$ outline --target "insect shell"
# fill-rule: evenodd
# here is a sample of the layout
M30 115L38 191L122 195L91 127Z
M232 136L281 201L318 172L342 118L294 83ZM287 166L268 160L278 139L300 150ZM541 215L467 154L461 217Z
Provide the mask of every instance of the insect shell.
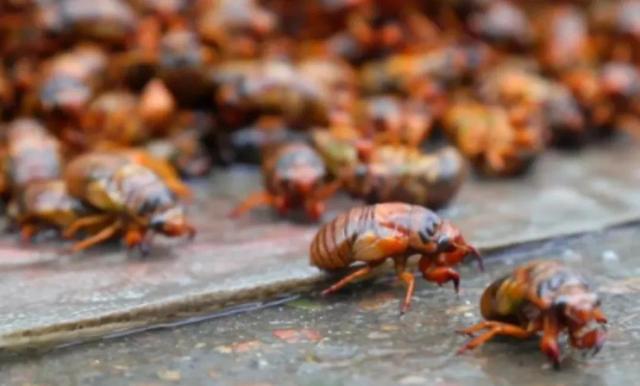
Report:
M303 207L310 219L317 220L324 211L324 201L334 193L338 188L337 184L326 183L327 171L322 159L314 149L305 143L300 142L288 144L267 150L262 163L265 191L254 194L248 198L231 213L232 217L236 217L258 205L269 205L273 207L282 215L286 215L291 208Z
M454 147L448 147L433 153L425 154L415 149L403 147L385 146L373 150L371 158L355 167L352 172L343 175L344 187L352 196L362 198L368 203L391 202L396 201L425 206L433 209L442 207L449 203L456 195L464 180L466 173L466 165L464 159Z
M91 212L91 210L79 200L70 195L63 180L57 179L56 180L36 181L30 183L13 196L8 208L8 214L11 220L20 227L21 239L26 242L42 229L51 228L62 230L68 227L79 218Z
M606 336L604 325L607 320L600 307L600 300L584 279L570 268L557 261L535 261L517 267L512 273L493 282L484 292L481 299L481 313L486 320L460 332L471 335L483 331L480 335L468 342L460 351L476 348L497 335L505 335L523 339L542 333L540 344L541 349L557 367L560 362L559 335L567 330L570 345L579 349L593 349L596 354L604 343Z
M119 155L95 152L79 156L69 163L64 174L69 191L73 196L88 203L104 213L79 219L67 229L65 236L71 236L85 228L102 224L102 230L73 245L73 251L80 251L124 232L127 247L139 247L143 253L147 253L152 235L158 233L172 237L184 235L195 236L195 230L188 222L183 208L165 182L150 169Z
M324 291L324 295L335 292L354 280L366 275L375 267L381 265L388 257L393 259L398 277L406 284L407 290L401 309L403 313L409 309L414 287L414 276L405 270L409 256L420 254L419 269L425 279L441 285L451 280L458 291L460 275L451 267L458 265L467 254L475 254L482 269L482 260L475 248L467 244L459 230L448 221L443 220L431 211L423 207L401 203L386 203L375 205L353 208L339 215L331 222L323 226L314 237L310 247L310 263L319 268L332 271L346 268L356 262L362 262L366 265L352 273Z
M25 187L31 182L36 181L56 179L60 177L62 166L62 159L60 145L57 139L49 133L39 121L28 118L19 118L8 124L6 135L6 145L4 183L4 192L9 190L16 192Z

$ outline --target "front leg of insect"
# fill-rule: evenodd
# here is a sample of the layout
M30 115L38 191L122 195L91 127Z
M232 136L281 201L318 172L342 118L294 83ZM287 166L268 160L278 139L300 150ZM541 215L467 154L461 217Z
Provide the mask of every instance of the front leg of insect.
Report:
M433 282L441 286L449 281L453 281L455 293L459 293L459 289L460 277L459 273L449 266L435 265L433 263L433 259L428 256L423 256L420 260L419 265L419 269L425 280Z
M536 330L530 331L521 327L512 324L494 321L483 321L473 326L459 331L460 333L472 336L478 332L485 330L482 334L472 339L458 350L458 354L461 354L468 350L474 349L482 345L493 338L498 335L510 336L516 338L523 339L527 339L534 335Z
M551 361L554 367L558 368L560 364L560 349L558 343L558 336L560 332L560 327L556 315L552 312L548 312L543 318L542 338L540 342L540 349Z

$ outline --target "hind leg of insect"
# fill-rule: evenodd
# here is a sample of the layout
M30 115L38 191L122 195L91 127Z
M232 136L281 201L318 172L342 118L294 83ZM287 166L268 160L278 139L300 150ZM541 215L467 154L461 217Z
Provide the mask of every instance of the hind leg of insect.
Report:
M459 273L452 268L447 266L443 266L433 265L433 259L427 256L422 256L419 262L419 269L422 273L425 280L437 283L439 286L449 281L453 281L455 292L459 293L459 287L460 277Z
M263 192L258 192L253 194L243 201L243 202L233 209L229 215L232 218L236 218L251 210L256 207L264 205L274 205L274 196L264 190Z
M340 280L328 288L322 291L321 295L326 296L332 293L334 293L341 289L351 282L359 278L361 278L369 274L372 270L374 268L382 264L385 259L382 260L371 262L365 266L353 272Z
M530 331L519 326L501 322L491 321L484 321L458 332L465 334L470 335L483 330L487 330L484 333L472 339L458 350L458 354L474 349L482 345L497 335L504 335L522 339L526 339L532 336L536 331Z
M97 233L83 240L76 243L72 246L72 252L78 252L100 243L107 240L115 235L119 231L122 229L122 223L120 219L116 219L114 222Z
M76 235L76 233L85 228L96 226L103 224L109 221L112 221L113 217L111 214L106 213L102 214L91 215L77 219L63 231L63 237L70 238Z
M406 267L407 257L405 256L394 257L395 270L398 277L406 286L406 291L404 299L401 305L400 310L401 314L405 313L409 310L411 306L411 302L415 287L415 277L411 273L406 271Z

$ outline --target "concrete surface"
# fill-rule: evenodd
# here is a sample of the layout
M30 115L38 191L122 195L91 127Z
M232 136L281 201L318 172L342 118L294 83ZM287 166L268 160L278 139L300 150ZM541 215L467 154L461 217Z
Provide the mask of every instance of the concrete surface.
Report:
M2 385L72 386L76 385L133 386L196 385L262 386L419 385L457 386L512 385L534 386L539 385L637 385L640 336L640 266L638 262L640 227L636 225L567 239L563 238L516 247L490 255L486 273L479 274L470 266L463 268L462 293L457 299L451 288L440 288L419 279L412 311L400 318L397 307L404 288L388 274L357 284L330 298L321 299L315 291L280 305L181 327L148 331L122 338L60 349L43 355L1 357ZM459 356L454 352L467 338L454 334L454 330L479 320L477 304L481 291L492 279L510 271L514 265L532 258L557 258L578 269L598 286L603 298L603 309L609 318L609 338L602 351L595 357L584 357L563 347L565 353L560 371L553 370L539 350L536 340L524 341L497 339L474 352Z
M196 183L198 197L191 211L194 222L200 231L195 242L173 241L156 245L150 258L144 259L126 254L115 244L77 256L60 256L60 244L50 242L18 248L14 236L0 238L0 315L0 348L11 349L32 345L52 344L103 335L197 314L290 291L297 291L323 279L323 274L307 265L307 245L316 230L315 225L275 219L269 210L262 210L237 221L226 220L225 215L234 204L261 184L255 170L237 169L216 173L210 181ZM442 214L454 218L471 241L486 250L538 239L594 230L640 218L640 168L640 153L637 145L613 143L578 153L548 153L526 178L512 180L469 181L454 204ZM333 201L326 219L330 219L339 209L353 204L343 197Z

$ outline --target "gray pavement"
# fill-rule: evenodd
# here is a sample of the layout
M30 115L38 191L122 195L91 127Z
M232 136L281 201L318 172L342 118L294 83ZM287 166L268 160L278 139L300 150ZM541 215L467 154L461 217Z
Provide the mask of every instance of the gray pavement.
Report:
M0 369L4 385L137 385L301 385L305 386L362 385L559 385L637 385L640 336L640 268L637 251L640 244L640 226L634 225L609 231L522 246L488 256L487 272L480 274L472 266L462 267L462 291L458 299L450 287L440 288L419 279L413 309L401 318L397 309L404 288L389 274L383 274L353 286L330 298L322 299L315 290L282 304L235 315L224 316L201 323L143 332L126 337L70 347L39 355L4 357ZM477 303L480 293L492 279L511 270L514 265L533 258L554 258L564 261L592 279L602 293L604 310L609 318L609 339L601 352L595 357L586 357L565 347L560 371L553 369L539 350L536 340L524 341L497 339L474 352L458 356L454 352L467 338L455 334L454 330L471 324L480 319Z
M209 180L195 183L197 198L190 212L200 232L194 243L159 240L148 259L127 255L115 244L73 257L62 254L60 244L46 240L31 246L20 246L13 235L0 237L0 314L0 385L158 385L167 384L300 385L419 384L457 385L512 384L632 384L639 375L635 369L638 328L640 269L637 258L639 234L635 226L601 233L615 225L640 223L640 147L620 141L576 153L547 152L527 177L511 180L480 180L472 176L454 204L441 213L457 222L471 241L488 253L489 271L481 275L470 266L463 267L463 292L458 300L450 289L419 283L414 310L403 318L397 317L398 298L402 292L389 273L329 299L321 301L311 289L326 283L327 276L307 265L307 245L318 226L274 218L270 210L259 210L236 222L224 218L229 209L245 195L261 186L255 170L239 168L218 172ZM603 353L591 361L570 355L561 373L551 371L534 342L497 341L476 353L460 357L452 355L463 340L451 331L478 319L476 298L492 277L507 270L515 260L551 256L562 258L593 275L603 287L612 324L611 339ZM355 202L338 196L330 205L325 221ZM36 347L38 351L16 356L11 352ZM136 330L130 337L101 340ZM195 325L187 322L213 316L210 320ZM589 235L570 240L565 236L580 233ZM71 346L49 352L56 344ZM284 305L260 308L275 301ZM251 310L237 315L229 310ZM151 326L163 327L140 333ZM74 345L89 339L92 343Z
M97 249L78 256L60 255L61 245L52 241L29 246L18 246L15 236L0 237L0 313L4 316L0 327L0 348L58 343L83 338L92 338L165 320L176 319L270 296L283 291L298 290L323 279L323 274L307 264L307 248L317 226L278 219L268 210L259 210L238 221L229 221L224 214L245 195L260 187L260 179L255 170L236 169L217 173L209 180L196 183L197 197L190 211L199 233L194 243L182 241L159 242L147 260L128 255L117 244ZM484 180L470 179L453 205L444 211L442 215L453 218L472 242L485 250L489 250L523 242L594 230L640 218L640 170L640 154L638 145L620 142L589 149L578 153L548 152L527 177L510 180ZM333 200L325 220L332 218L339 210L355 204L343 196Z

